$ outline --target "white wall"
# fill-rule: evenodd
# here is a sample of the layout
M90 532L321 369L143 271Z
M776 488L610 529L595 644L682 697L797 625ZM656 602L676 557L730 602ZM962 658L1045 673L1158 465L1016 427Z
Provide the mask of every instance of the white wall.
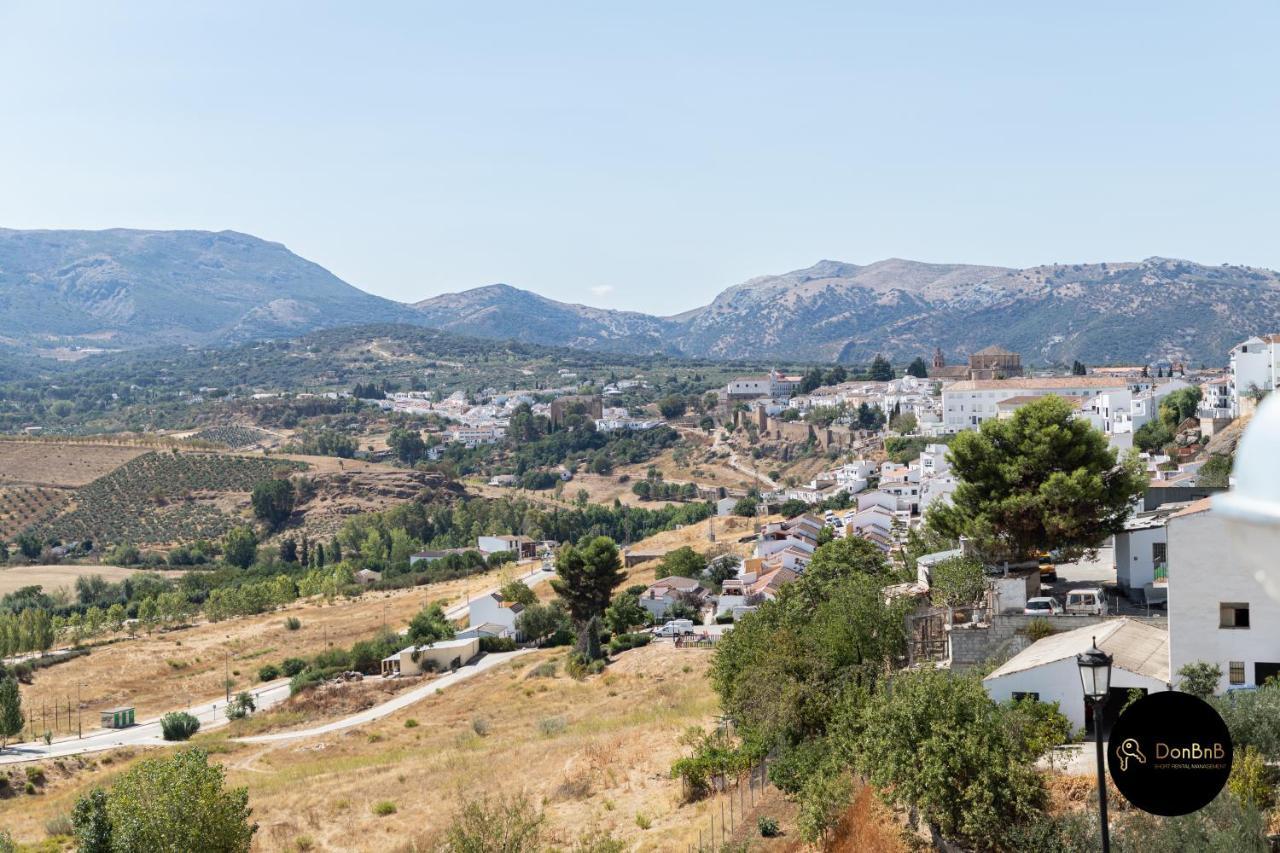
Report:
M1218 664L1224 673L1218 689L1226 691L1229 685L1229 665L1232 660L1245 663L1245 685L1255 685L1255 665L1259 663L1280 663L1280 603L1267 596L1261 584L1253 578L1249 569L1236 556L1222 519L1211 511L1170 518L1168 526L1169 576L1169 599L1168 606L1172 672L1176 687L1178 669L1188 663L1203 661ZM1250 604L1250 628L1220 628L1219 605L1226 602Z
M1115 559L1118 585L1125 588L1141 590L1145 585L1154 581L1155 563L1153 559L1152 544L1167 541L1167 530L1162 526L1123 533L1115 535Z
M1071 720L1073 731L1085 726L1085 711L1080 674L1073 656L1064 659L1000 677L984 679L984 686L993 701L1002 702L1012 699L1014 692L1038 693L1041 702L1058 702L1060 711ZM1112 671L1111 684L1113 688L1146 688L1150 693L1167 690L1166 684L1146 676L1115 667Z

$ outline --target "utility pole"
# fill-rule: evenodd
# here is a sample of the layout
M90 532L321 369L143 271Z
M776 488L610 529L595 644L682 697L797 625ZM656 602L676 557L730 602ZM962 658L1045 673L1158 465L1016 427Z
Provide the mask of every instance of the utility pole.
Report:
M82 725L81 698L81 684L77 682L77 722L78 738L83 738Z
M229 651L224 651L224 684L226 691L226 700L229 705L230 697L229 659Z

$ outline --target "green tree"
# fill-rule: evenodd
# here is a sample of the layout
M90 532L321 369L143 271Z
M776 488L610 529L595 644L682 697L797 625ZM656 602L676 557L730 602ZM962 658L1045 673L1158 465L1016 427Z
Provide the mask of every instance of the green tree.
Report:
M523 853L542 849L545 838L543 827L544 817L531 800L522 793L508 798L501 796L492 799L487 796L467 801L446 831L441 853Z
M226 790L223 767L209 764L207 753L199 749L185 749L171 755L143 758L116 781L105 797L105 820L92 792L85 799L91 799L86 806L77 805L72 817L78 838L89 834L96 840L109 833L111 851L153 851L157 853L186 853L197 850L213 853L241 853L249 850L257 825L250 822L247 788Z
M659 400L657 403L658 408L663 417L669 420L678 418L684 415L687 410L687 400L683 396L675 395L670 395Z
M1072 367L1072 374L1076 376L1083 376L1087 375L1087 369L1085 365L1078 360L1074 360Z
M638 596L626 592L615 597L603 614L603 623L612 632L616 634L623 634L629 632L632 628L649 624L651 620L650 614L640 603Z
M1171 392L1160 404L1159 409L1160 419L1174 432L1182 422L1194 416L1204 393L1197 385Z
M1143 451L1150 453L1159 451L1175 439L1172 431L1163 419L1155 419L1138 428L1134 434L1134 446Z
M894 379L894 371L888 360L879 354L877 354L872 361L870 368L870 378L874 381L890 381Z
M1145 473L1132 455L1119 465L1103 434L1084 421L1075 418L1072 408L1058 396L1046 396L1020 408L1010 420L985 420L978 431L961 432L950 444L949 461L959 483L949 504L935 507L928 515L928 524L947 538L971 537L988 559L1024 559L1039 551L1057 549L1076 554L1097 546L1108 536L1122 530L1133 500L1145 489Z
M553 601L546 604L536 604L525 608L516 619L516 629L528 640L538 642L562 629L568 630L571 626L571 621L561 602Z
M733 514L742 517L753 517L757 514L759 503L759 499L751 496L747 496L738 500L735 504L733 510Z
M273 529L278 529L291 515L295 506L296 494L292 481L285 479L272 479L258 483L254 488L251 497L252 508L256 517Z
M441 640L452 639L455 635L454 629L439 603L434 603L419 611L411 620L408 630L408 639L416 645L426 645Z
M400 461L408 465L416 464L426 453L427 448L419 430L396 427L391 430L388 439L388 445Z
M74 805L72 816L77 853L112 853L112 833L107 804L107 792L100 788L94 788L87 794L79 798Z
M1222 670L1218 664L1200 661L1183 665L1177 672L1179 679L1179 688L1183 691L1202 699L1207 700L1216 693L1222 677Z
M683 546L665 554L655 572L655 577L659 579L674 576L692 578L697 578L706 569L707 559L689 546Z
M7 741L21 733L24 723L21 698L17 680L11 676L0 677L0 749L7 747Z
M922 357L917 356L908 366L906 371L908 375L918 378L928 378L928 368L925 361Z
M943 606L957 606L972 603L980 599L986 588L986 577L983 565L979 560L961 556L942 560L933 567L931 574L931 596L934 603Z
M501 586L499 593L505 602L516 603L526 606L536 604L538 600L536 595L522 580L513 580Z
M565 603L579 636L578 651L587 652L591 647L586 629L589 622L600 617L609 605L612 593L625 577L616 543L605 535L582 540L578 545L569 545L561 549L556 560L557 577L551 581L552 587Z
M856 732L851 744L858 768L895 804L914 809L946 838L985 848L995 847L1010 827L1033 819L1045 804L1045 792L1033 762L1037 757L1030 742L1019 739L1005 712L988 697L978 679L929 668L897 674L890 689L876 695L850 723L849 731Z
M252 528L243 525L231 528L223 537L222 546L223 558L227 564L241 568L248 568L256 558L258 540Z

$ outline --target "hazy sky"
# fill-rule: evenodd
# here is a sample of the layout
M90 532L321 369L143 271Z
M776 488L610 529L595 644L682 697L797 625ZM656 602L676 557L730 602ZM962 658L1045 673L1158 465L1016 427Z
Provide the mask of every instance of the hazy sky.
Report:
M405 300L501 281L563 300L664 313L686 310L749 276L804 267L824 257L864 264L885 257L1014 265L1134 259L1157 255L1280 267L1276 209L1280 194L1280 3L972 3L524 2L518 3L0 2L0 225L12 227L109 227L236 229L281 242L366 290Z

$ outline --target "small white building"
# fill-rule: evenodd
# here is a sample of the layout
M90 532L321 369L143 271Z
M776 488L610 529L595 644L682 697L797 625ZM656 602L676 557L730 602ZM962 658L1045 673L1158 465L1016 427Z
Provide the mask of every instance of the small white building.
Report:
M1110 697L1105 710L1109 719L1123 706L1129 690L1136 688L1146 693L1170 690L1169 633L1164 629L1128 619L1116 619L1056 634L1035 642L984 678L983 683L988 695L997 702L1029 698L1044 702L1056 702L1075 730L1091 724L1091 714L1084 701L1076 656L1094 645L1113 657Z
M382 660L381 671L383 677L400 674L406 675L445 671L465 664L479 653L479 637L469 637L438 641L431 644L419 646L410 646Z
M496 592L480 597L470 602L468 610L469 620L469 628L500 626L497 636L513 638L517 637L516 622L524 606L518 602L507 602Z

